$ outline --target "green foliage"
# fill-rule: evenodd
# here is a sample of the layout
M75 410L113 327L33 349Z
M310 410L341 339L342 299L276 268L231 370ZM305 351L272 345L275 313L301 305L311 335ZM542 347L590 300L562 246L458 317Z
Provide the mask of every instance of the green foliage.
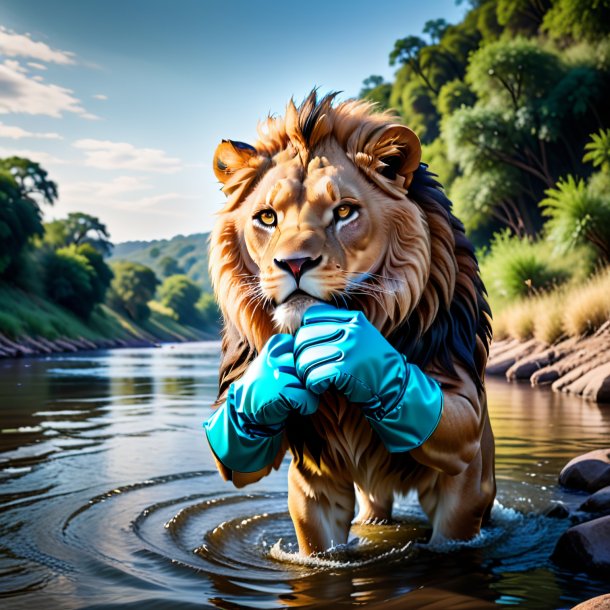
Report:
M112 270L114 274L108 301L112 307L123 310L134 320L139 321L144 320L149 317L150 313L148 302L152 300L159 282L153 270L141 264L128 261L119 261L112 264Z
M582 179L578 180L570 175L565 179L560 180L554 188L546 191L547 196L540 204L543 209L543 214L549 219L545 226L549 240L554 243L559 251L564 253L578 245L587 243L592 245L605 263L610 263L610 192L598 193L591 190Z
M212 292L208 270L208 255L207 248L208 234L199 233L186 236L179 235L169 240L142 241L126 242L114 246L113 254L110 258L111 261L128 260L139 263L151 268L159 278L165 277L161 262L166 256L176 260L179 268L178 273L185 273L206 292ZM194 259L187 264L187 259ZM151 255L154 249L156 256Z
M173 275L182 274L183 272L176 259L170 256L164 256L159 262L159 267L161 272L161 276L165 278L169 277Z
M554 0L550 9L544 16L542 28L552 38L564 43L570 40L597 40L610 33L610 0Z
M534 41L519 37L513 40L502 40L485 45L473 54L469 64L466 78L473 90L481 100L494 102L502 108L511 105L516 110L523 105L524 101L534 99L543 95L558 81L562 72L562 66L557 56L544 50Z
M45 242L55 248L72 245L76 245L89 244L103 255L109 255L112 251L112 244L109 240L110 236L105 225L96 217L83 213L77 212L75 213L69 213L66 219L53 221L45 225Z
M437 104L438 110L442 117L447 117L460 108L472 106L476 100L476 96L462 80L455 79L443 85L439 92Z
M542 241L534 241L528 238L521 239L510 235L507 230L494 235L489 249L479 255L481 270L494 309L501 309L503 304L521 297L536 295L566 281L575 270L570 268L574 261L566 259L561 260L553 256L552 246Z
M113 272L100 253L91 243L83 243L77 246L73 245L71 247L75 253L84 257L94 272L91 282L92 297L95 303L102 303L105 298L106 292L113 278Z
M15 272L11 268L17 261L23 249L32 238L43 234L42 213L38 203L39 199L51 205L57 197L57 188L54 182L48 180L47 173L38 164L19 157L0 159L0 276L14 276Z
M610 129L601 130L597 133L591 134L591 141L585 145L585 150L588 151L583 158L583 162L590 162L594 167L598 168L607 173L610 172Z
M196 308L199 314L203 327L211 329L218 329L221 325L221 314L213 294L209 293L203 293L196 304Z
M198 317L197 304L202 295L201 289L187 275L175 275L166 279L161 286L159 292L162 304L171 309L176 313L178 320L182 323L198 323Z
M73 312L81 318L88 318L97 302L94 285L96 278L96 271L90 264L86 256L77 252L75 245L53 251L49 251L44 258L44 270L45 284L47 295L55 302Z
M441 136L429 144L422 144L422 161L431 167L433 172L438 176L438 179L443 187L448 190L456 176L457 167L453 162L448 159L446 145Z

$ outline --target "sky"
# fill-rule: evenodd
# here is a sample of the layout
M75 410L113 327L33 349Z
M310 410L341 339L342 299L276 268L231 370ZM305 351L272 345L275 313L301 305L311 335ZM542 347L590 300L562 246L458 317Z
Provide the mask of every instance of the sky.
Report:
M452 24L461 20L468 3L457 4L452 0L385 0L381 5L369 0L284 2L261 0L223 2L204 0L0 0L0 157L19 155L40 163L59 187L59 198L54 206L44 206L45 220L61 218L74 210L92 214L107 225L113 242L158 239L210 230L224 199L211 167L214 150L222 138L254 142L257 122L270 114L282 114L291 96L298 103L316 86L321 94L341 90L340 101L357 95L365 78L376 73L390 81L395 70L387 62L395 41L410 34L420 35L425 21L442 17Z

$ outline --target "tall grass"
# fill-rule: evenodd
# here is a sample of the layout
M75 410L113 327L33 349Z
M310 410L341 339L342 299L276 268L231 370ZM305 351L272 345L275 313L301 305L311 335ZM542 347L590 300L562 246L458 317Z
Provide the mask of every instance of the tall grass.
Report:
M479 253L481 271L489 296L490 304L495 315L511 304L523 297L533 297L549 291L574 278L585 278L592 265L592 257L590 252L582 247L562 256L557 256L551 243L541 240L535 241L528 238L519 238L512 236L506 231L495 235L488 250Z
M603 324L610 319L610 268L606 268L583 283L572 283L549 292L530 298L521 299L507 306L496 315L494 321L494 336L499 339L510 337L523 340L533 337L544 343L553 344L564 338L571 337L578 337L594 333Z

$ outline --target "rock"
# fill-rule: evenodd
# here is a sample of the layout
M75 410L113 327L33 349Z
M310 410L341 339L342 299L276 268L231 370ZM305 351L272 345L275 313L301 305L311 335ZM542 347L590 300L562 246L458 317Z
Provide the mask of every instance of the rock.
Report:
M534 373L560 360L573 352L577 342L575 339L569 339L553 346L545 349L535 351L531 354L517 361L506 371L506 376L509 381L519 379L523 380L531 378Z
M590 370L575 381L562 389L566 392L581 395L586 399L600 403L610 403L610 361Z
M496 356L492 357L488 360L486 371L488 375L504 375L508 370L512 366L519 360L524 358L534 352L548 347L535 339L531 339L523 343L518 343L509 349L500 353Z
M586 501L582 503L578 510L596 514L610 515L610 486L607 486L599 490L589 497Z
M610 569L610 516L605 516L570 528L560 537L551 557L556 563L580 572L601 573L607 573Z
M559 476L559 483L564 486L570 488L594 492L606 486L610 485L610 449L605 449L601 450L595 450L572 459L562 470Z
M610 610L610 594L606 594L587 600L573 607L572 610Z
M568 508L561 502L555 502L545 509L542 514L547 517L561 519L567 518L570 514Z

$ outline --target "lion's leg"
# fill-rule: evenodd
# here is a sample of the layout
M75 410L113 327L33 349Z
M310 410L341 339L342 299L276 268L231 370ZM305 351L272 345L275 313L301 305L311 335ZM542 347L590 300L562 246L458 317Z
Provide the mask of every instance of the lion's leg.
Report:
M355 496L353 482L336 478L332 479L301 472L293 462L290 466L288 500L289 511L296 530L300 553L305 555L326 550L339 544L346 544L350 526L354 513Z
M356 493L359 509L358 515L355 519L355 523L362 523L375 520L387 520L391 519L393 499L393 492L391 489L383 492L370 493L356 486Z
M450 539L466 540L476 535L488 516L495 496L494 472L484 465L481 450L461 474L452 476L445 473L436 473L419 485L419 496L422 507L432 522L433 528L432 541L445 538Z

